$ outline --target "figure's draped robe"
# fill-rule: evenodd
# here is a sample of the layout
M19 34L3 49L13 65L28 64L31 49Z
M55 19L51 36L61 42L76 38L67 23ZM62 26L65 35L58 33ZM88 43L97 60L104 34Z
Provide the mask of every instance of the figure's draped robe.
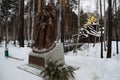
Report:
M50 12L49 10L47 11L46 9L45 14L40 15L39 14L37 18L39 18L37 20L39 21L35 21L38 23L35 25L35 32L34 30L35 34L35 42L33 46L39 50L41 50L45 48L45 49L49 49L50 47L50 45L51 47L54 42L55 38L55 20L54 22L55 18L55 14L51 12L53 11L51 10Z

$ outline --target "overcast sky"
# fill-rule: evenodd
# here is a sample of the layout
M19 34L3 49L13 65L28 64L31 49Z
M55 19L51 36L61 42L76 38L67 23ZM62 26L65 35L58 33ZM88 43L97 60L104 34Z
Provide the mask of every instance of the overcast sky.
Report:
M99 11L99 5L100 7L99 2L101 0L98 0L98 4L96 4L97 2L97 0L80 0L81 2L81 6L84 10L86 12L92 12L96 11L96 7L98 6L98 13ZM102 0L102 9L104 12L104 4L103 1L105 0ZM105 2L106 6L105 10L106 8L107 10L107 2Z
M85 11L90 12L96 10L95 0L82 0L80 1L80 5L84 10Z
M83 8L85 12L92 12L96 10L96 6L98 6L98 13L99 11L100 13L99 9L100 10L99 6L100 8L99 2L100 4L100 0L99 0L98 1L98 5L96 5L97 0L80 0L82 8ZM105 12L107 10L108 6L108 2L107 1L109 0L105 0L105 4L106 8L105 6ZM102 2L102 11L104 15L104 0L101 0ZM115 0L117 1L117 6L120 5L120 4L119 0ZM77 0L77 1L78 1L79 0Z

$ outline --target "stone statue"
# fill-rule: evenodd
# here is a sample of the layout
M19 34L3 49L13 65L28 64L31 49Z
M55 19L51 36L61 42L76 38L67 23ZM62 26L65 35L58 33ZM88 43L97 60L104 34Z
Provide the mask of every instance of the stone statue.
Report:
M55 10L54 10L52 5L54 4L50 3L47 3L49 4L45 6L45 11L39 14L37 18L34 30L35 39L35 43L33 45L33 51L38 52L40 52L45 49L47 50L51 48L51 46L52 48L55 40L55 17L56 13L55 15Z

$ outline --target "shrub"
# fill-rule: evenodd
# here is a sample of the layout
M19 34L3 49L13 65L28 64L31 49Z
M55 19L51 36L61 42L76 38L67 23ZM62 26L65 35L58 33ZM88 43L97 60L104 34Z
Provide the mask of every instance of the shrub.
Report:
M52 61L48 62L46 67L45 68L40 74L42 74L43 78L47 80L65 80L74 79L74 71L75 69L71 66L66 65L62 64L58 64L59 60L57 61L52 62L54 61Z

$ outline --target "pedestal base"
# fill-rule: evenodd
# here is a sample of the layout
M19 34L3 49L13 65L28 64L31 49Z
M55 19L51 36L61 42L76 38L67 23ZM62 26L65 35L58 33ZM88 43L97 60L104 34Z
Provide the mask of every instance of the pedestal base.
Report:
M38 53L30 52L29 57L29 65L37 68L40 67L45 67L47 62L50 61L55 61L60 59L59 63L64 63L64 54L63 43L56 43L56 44L55 48L54 48L48 52L39 54Z

